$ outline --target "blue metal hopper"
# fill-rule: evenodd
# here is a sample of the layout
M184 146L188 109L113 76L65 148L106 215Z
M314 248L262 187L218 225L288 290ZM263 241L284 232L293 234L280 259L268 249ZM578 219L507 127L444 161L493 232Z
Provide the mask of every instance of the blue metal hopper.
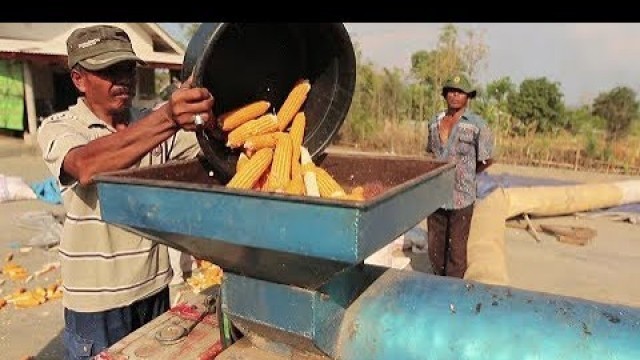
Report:
M436 162L422 157L408 157L329 153L322 161L322 166L346 188L357 186L378 185L379 193L365 201L359 202L224 188L210 175L205 162L196 160L104 174L97 178L102 216L105 221L115 224L217 264L227 271L268 281L308 288L317 288L338 272L363 260L415 225L440 206L451 196L454 164Z
M97 178L102 215L105 221L131 230L220 265L225 273L222 285L221 310L244 337L224 350L220 359L257 359L256 351L269 352L269 359L289 359L293 358L354 360L425 359L507 359L524 358L557 359L638 359L640 355L640 309L603 304L577 299L363 264L364 259L412 227L452 196L453 164L434 162L426 158L337 154L329 153L321 163L345 188L373 185L380 190L365 201L357 202L228 189L218 184L203 161L196 160L106 174Z

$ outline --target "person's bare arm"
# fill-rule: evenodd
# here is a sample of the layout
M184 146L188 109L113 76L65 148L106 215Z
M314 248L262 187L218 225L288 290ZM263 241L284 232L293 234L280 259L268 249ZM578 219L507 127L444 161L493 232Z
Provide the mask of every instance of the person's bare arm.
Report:
M212 118L213 97L206 89L198 88L189 89L185 88L177 91L172 94L171 100L139 121L122 130L104 137L94 140L83 146L77 147L69 151L63 162L63 170L84 185L91 184L95 175L104 172L125 169L136 163L147 153L174 134L180 128L190 131L194 131L193 115L202 114L203 119L207 121Z
M481 121L479 125L479 131L476 143L477 160L476 163L476 173L478 174L482 172L486 169L493 164L492 154L493 152L494 140L493 133L485 121Z

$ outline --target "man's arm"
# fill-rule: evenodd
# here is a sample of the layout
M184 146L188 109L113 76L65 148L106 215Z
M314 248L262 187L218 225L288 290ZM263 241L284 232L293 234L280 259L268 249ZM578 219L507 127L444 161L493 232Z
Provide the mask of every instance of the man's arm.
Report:
M485 170L492 165L493 161L492 157L493 153L494 142L493 135L490 128L484 120L481 120L479 127L479 131L477 139L477 152L476 173L480 173Z
M213 104L213 99L206 89L195 88L190 90L185 88L175 92L172 96L171 101L151 113L141 120L122 130L107 136L92 141L85 145L71 149L65 157L62 167L65 173L76 179L83 185L91 184L95 175L99 173L129 168L151 150L174 134L180 127L190 132L195 129L192 118L194 114L207 114L202 117L206 120L212 118L211 111Z
M427 128L426 135L426 139L425 152L428 154L433 154L433 149L432 134L431 134L433 121L436 121L433 119L427 121L426 128Z
M160 143L170 137L177 129L176 124L170 119L163 116L159 111L155 111L143 119L125 129L92 141L85 145L71 149L66 155L62 165L64 172L84 185L90 184L94 175L103 172L128 168L136 162Z

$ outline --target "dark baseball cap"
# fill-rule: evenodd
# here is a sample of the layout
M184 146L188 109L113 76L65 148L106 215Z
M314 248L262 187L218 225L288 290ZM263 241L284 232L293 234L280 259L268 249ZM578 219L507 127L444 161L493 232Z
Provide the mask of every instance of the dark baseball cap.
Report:
M135 61L142 64L145 64L134 52L132 46L131 41L127 33L122 29L118 27L109 25L96 25L74 30L67 39L68 66L71 68L79 63L84 68L92 71L105 69L110 66L123 61Z

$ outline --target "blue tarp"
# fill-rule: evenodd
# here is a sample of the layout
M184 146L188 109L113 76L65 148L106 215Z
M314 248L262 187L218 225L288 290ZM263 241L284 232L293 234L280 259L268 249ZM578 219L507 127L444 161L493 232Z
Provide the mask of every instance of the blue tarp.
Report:
M42 181L31 184L31 187L39 199L49 203L56 204L61 204L62 201L60 191L56 180L54 177L50 177Z

